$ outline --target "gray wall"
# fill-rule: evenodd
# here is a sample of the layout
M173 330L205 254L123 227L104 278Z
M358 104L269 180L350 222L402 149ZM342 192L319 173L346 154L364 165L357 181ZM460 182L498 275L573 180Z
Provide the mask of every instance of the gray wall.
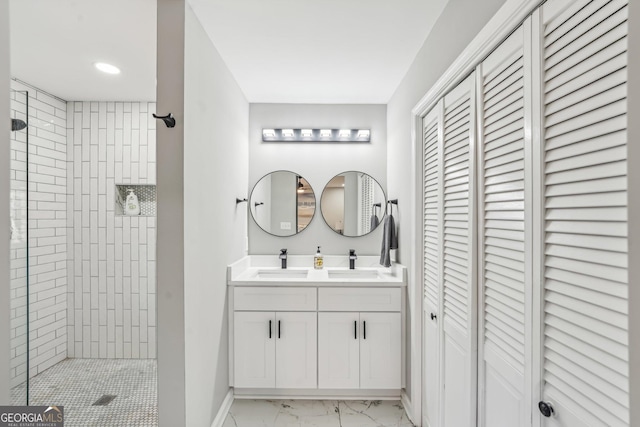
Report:
M342 172L355 170L368 173L380 183L389 197L387 190L387 162L386 105L333 105L281 104L250 104L249 154L249 183L242 194L250 194L252 188L263 175L276 170L289 170L303 176L313 188L316 196L316 214L307 228L299 234L291 237L278 237L267 234L256 225L253 219L249 219L249 253L254 254L279 254L279 249L287 247L290 254L313 254L319 244L324 255L343 254L348 255L348 249L355 249L359 255L379 255L382 227L364 237L352 238L339 235L330 229L323 220L319 209L322 190L332 177ZM319 128L323 127L338 128L371 128L371 143L342 144L336 143L309 144L305 143L262 143L262 128Z
M271 211L270 215L271 219L270 229L272 233L279 235L282 234L289 234L288 230L280 230L281 222L289 222L292 231L296 231L297 217L297 180L295 175L287 173L278 173L271 176L271 182L270 199L264 201L266 205L260 206Z
M342 224L340 228L344 231L344 208L345 190L342 188L329 188L324 191L322 195L322 199L325 203L319 206L324 206L322 209L323 216L328 226L335 227L341 222Z
M0 256L0 405L9 405L10 369L10 340L9 336L10 322L9 315L10 311L9 260L9 243L10 237L9 232L10 228L5 225L10 223L9 191L10 185L8 173L1 173L0 178L0 224L5 224L0 229ZM9 92L10 77L9 54L9 11L8 2L0 2L0 116L4 120L0 120L0 170L6 172L10 169L9 119L10 115L9 106L10 97Z
M173 112L178 124L172 130L160 125L157 132L158 232L157 252L158 268L158 371L160 427L209 426L215 417L228 390L228 365L226 287L226 265L245 255L244 244L246 237L246 205L236 206L235 197L246 191L248 171L248 103L191 9L184 0L158 0L158 47L158 85L157 107L159 112Z
M344 189L344 234L348 236L358 235L358 179L356 174L349 174L345 176Z
M157 129L157 195L158 199L157 276L158 343L158 403L159 427L182 427L186 425L185 376L184 251L184 103L185 0L157 0L157 45L163 47L158 49L157 62L157 108L159 112L172 112L176 120L176 128L170 129L160 125Z
M412 364L415 370L419 367L421 350L416 343L421 343L416 328L421 318L420 308L421 284L414 282L411 255L416 243L411 234L411 212L409 204L402 201L416 198L409 183L413 180L411 165L415 163L415 154L412 148L411 132L412 128L411 110L433 85L503 4L505 0L450 0L435 25L398 88L387 105L388 155L388 183L389 193L395 198L399 198L399 205L394 211L399 237L397 261L409 267L408 310L408 343L415 343L407 353L408 360L407 367L407 393L413 401L412 395L419 396L420 379L411 373ZM416 202L416 213L420 212L421 200ZM421 405L419 401L411 402L415 408Z
M245 250L247 215L246 204L236 205L235 198L243 194L247 187L249 106L242 92L190 7L187 7L185 48L184 157L185 326L186 358L186 426L210 426L228 391L228 340L226 266L247 254Z

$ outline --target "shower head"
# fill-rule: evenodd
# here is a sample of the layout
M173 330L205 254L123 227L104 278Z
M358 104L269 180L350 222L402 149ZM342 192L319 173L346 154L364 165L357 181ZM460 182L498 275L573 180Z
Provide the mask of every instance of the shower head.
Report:
M11 130L14 131L19 131L24 129L27 127L27 123L22 120L16 119L11 119Z

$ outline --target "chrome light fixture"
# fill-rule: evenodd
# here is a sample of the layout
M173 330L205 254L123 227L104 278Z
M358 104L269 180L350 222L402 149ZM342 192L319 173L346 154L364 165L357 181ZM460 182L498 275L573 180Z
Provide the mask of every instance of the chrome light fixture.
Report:
M318 128L314 129L308 128L303 129L289 128L276 129L272 128L264 128L262 131L262 141L266 142L349 142L353 143L360 142L371 142L371 131L368 129L322 129Z

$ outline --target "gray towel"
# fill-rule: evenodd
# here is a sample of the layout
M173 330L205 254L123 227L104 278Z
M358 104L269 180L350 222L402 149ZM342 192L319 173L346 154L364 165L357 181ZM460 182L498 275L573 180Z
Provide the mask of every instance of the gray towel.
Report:
M384 221L384 226L382 243L380 263L382 265L385 267L391 267L391 258L390 253L391 249L398 249L398 242L395 227L395 221L392 215L390 213Z
M370 224L370 231L372 231L376 229L378 227L379 223L379 219L375 213L373 213L371 217Z

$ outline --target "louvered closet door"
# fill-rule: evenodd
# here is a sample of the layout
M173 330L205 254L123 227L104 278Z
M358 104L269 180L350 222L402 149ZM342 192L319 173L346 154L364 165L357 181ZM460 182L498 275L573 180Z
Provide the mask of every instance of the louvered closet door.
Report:
M441 131L440 122L443 102L439 102L437 106L423 118L423 133L424 213L424 251L423 255L424 265L424 353L423 425L431 427L439 427L440 383L440 366L439 362L440 336L438 325L438 317L440 313L441 293L441 264L442 238L441 234L442 222L442 169L440 163L442 156Z
M476 308L476 266L474 201L475 170L474 166L475 92L475 75L473 74L444 97L442 168L443 166L443 215L442 290L443 305L442 316L443 339L441 351L443 394L441 426L476 426L476 397L477 363L476 340L477 335Z
M531 56L524 53L525 39L530 41L531 27L528 19L477 68L480 131L479 140L479 201L480 253L479 380L479 426L494 427L526 426L531 424L530 362L531 320L531 275L532 269L531 232L531 209L525 210L525 203L530 207L531 189L531 154L525 147L531 147L530 132L524 131L531 127Z
M557 417L543 419L544 426L627 426L629 422L627 275L627 164L626 159L627 1L584 1L548 0L539 14L542 49L543 134L541 167L543 171L544 237L542 264L543 277L542 398L554 405Z

